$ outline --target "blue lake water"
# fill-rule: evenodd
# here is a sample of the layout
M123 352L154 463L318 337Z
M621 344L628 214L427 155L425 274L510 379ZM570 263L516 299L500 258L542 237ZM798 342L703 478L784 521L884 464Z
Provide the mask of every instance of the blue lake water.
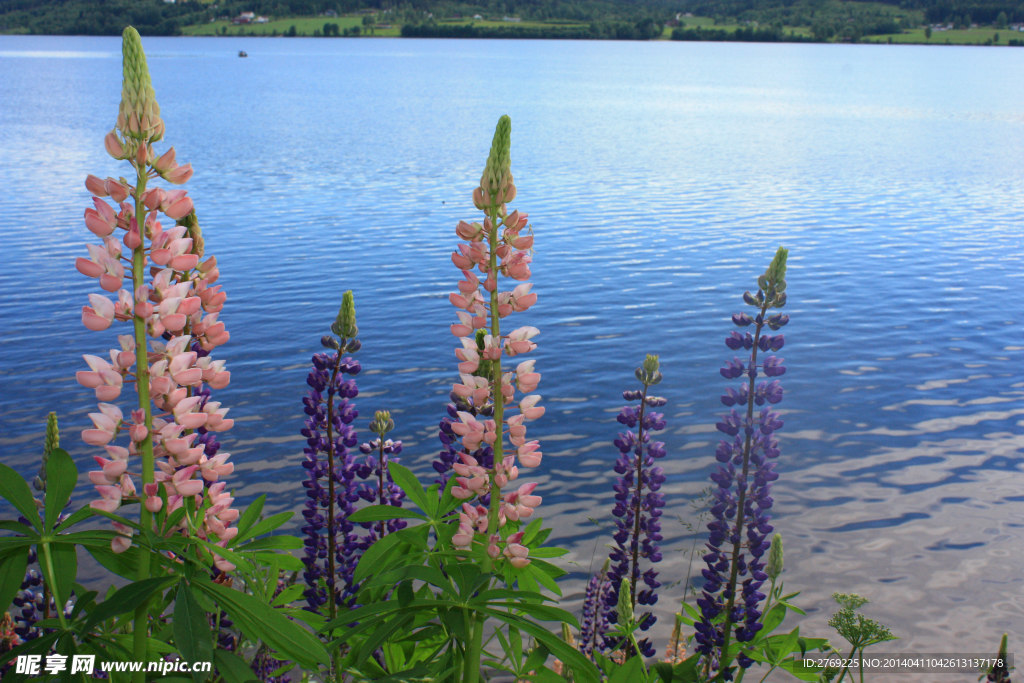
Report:
M425 473L438 448L435 430L456 372L448 296L459 276L449 259L456 221L478 216L470 200L500 114L512 116L516 208L529 212L536 239L533 280L540 302L515 322L540 327L536 360L548 414L531 429L547 455L536 477L556 542L571 548L572 594L606 541L617 409L645 352L661 354L668 429L664 579L683 579L694 538L676 518L696 523L692 502L706 485L715 446L729 319L780 243L790 248L784 414L774 520L785 538L788 587L802 589L806 629L824 636L833 591L859 592L873 601L866 610L902 637L887 652L988 652L1003 631L1024 635L1024 573L1018 560L1024 536L1024 317L1021 297L1024 211L1024 50L953 47L588 42L149 38L144 42L170 145L197 169L189 188L229 298L222 317L233 337L217 354L228 361L233 383L218 395L237 423L222 439L238 468L232 480L242 501L267 492L274 511L301 505L301 406L306 368L346 289L354 289L362 340L361 425L378 408L393 411L408 464ZM78 438L95 400L73 380L83 353L105 355L116 333L90 333L80 325L80 309L96 286L73 268L91 238L80 217L90 203L83 178L126 172L103 152L102 136L113 126L120 94L120 40L108 38L0 36L0 225L6 266L0 272L0 459L27 475L35 471L47 411L59 411L65 445L85 468L91 452ZM664 587L659 605L667 616L682 592Z

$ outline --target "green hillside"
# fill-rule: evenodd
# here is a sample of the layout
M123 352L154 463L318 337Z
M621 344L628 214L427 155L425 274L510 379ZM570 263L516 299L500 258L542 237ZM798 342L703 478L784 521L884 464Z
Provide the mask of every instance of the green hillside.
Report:
M521 37L770 41L789 40L995 44L1024 43L1024 5L1014 0L904 0L861 2L849 0L515 0L474 2L412 0L396 4L383 0L79 0L0 0L0 33L119 35L124 25L133 24L143 35L212 35Z

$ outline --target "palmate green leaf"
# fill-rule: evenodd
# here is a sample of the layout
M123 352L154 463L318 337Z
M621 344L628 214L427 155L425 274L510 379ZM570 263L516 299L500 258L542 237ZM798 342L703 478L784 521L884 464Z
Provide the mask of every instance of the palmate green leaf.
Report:
M30 488L23 478L7 465L0 464L0 496L10 502L20 514L28 520L29 524L39 532L43 531L40 518Z
M451 580L439 569L426 565L410 565L380 573L368 579L361 585L365 588L372 588L380 586L390 587L402 583L405 579L410 579L422 581L440 590L455 600L460 597L451 584Z
M45 529L49 530L55 527L60 513L68 503L77 481L78 473L71 456L64 450L59 448L50 453L46 466L46 489L44 501L45 517Z
M0 520L0 530L12 531L13 532L34 538L38 536L36 530L29 526L12 520ZM0 539L0 543L9 539L5 537Z
M84 506L75 511L58 524L54 529L55 532L62 533L88 518L92 517L94 513L93 509L88 506Z
M191 662L210 661L213 655L212 637L207 615L197 602L188 583L181 580L176 593L172 624L175 645L184 659ZM200 673L193 673L193 679L198 683L202 680Z
M138 576L138 565L144 555L143 551L137 546L133 544L129 549L122 553L114 553L108 543L102 546L86 546L86 550L101 566L117 575L130 580Z
M249 666L242 658L230 651L224 650L217 648L213 654L213 661L217 670L223 678L225 683L247 683L258 680Z
M487 606L491 608L503 608L527 614L535 619L542 621L554 621L566 623L574 627L578 628L579 626L575 616L571 613L560 608L551 606L528 602L490 602Z
M371 575L398 566L408 566L423 564L423 551L425 550L430 526L424 524L404 528L396 532L389 534L378 540L364 552L355 569L354 577L357 582L363 581Z
M600 680L600 675L593 663L575 648L567 644L559 637L551 633L547 628L528 619L500 610L484 607L479 611L515 627L531 635L539 642L549 649L551 653L572 669L575 676L574 680L581 683L595 683Z
M785 659L778 665L799 680L804 681L814 682L819 680L820 668L805 665L803 658L789 659Z
M29 549L27 545L23 548L17 548L0 555L0 613L4 612L17 594L24 579L28 561Z
M356 667L361 666L387 641L396 633L405 629L414 620L414 614L404 612L395 619L382 624L368 636L361 646L356 662Z
M176 576L149 578L129 584L119 589L105 600L90 614L83 626L83 630L90 630L97 624L124 613L134 611L138 606L147 601L155 594L160 593L175 583Z
M378 622L397 612L429 610L433 611L447 609L453 606L450 601L419 598L405 605L400 604L396 601L384 601L365 605L354 610L347 611L325 625L319 632L328 632L338 628L345 629L338 634L338 639L344 642L352 636L368 629Z
M311 633L297 623L291 621L281 612L247 594L219 584L205 578L194 580L194 587L213 597L239 627L246 636L254 640L261 640L285 659L293 660L306 668L329 664L330 658L322 643Z
M436 497L432 500L413 473L408 468L396 463L388 463L388 470L394 483L400 487L405 492L409 499L421 509L430 514L436 513L437 507Z
M290 520L294 514L293 511L285 511L275 514L256 523L243 538L236 536L232 545L236 545L247 539L261 536L275 530Z
M241 546L237 546L232 549L238 552L245 552L259 550L292 550L302 548L303 544L302 540L294 536L288 535L278 535L260 538Z
M633 683L644 680L644 671L641 658L638 656L629 658L623 665L614 668L612 675L608 678L608 683Z
M353 522L360 523L397 519L416 519L428 521L427 517L417 512L411 510L407 510L389 505L372 505L360 509L349 515L349 520Z
M236 523L239 532L236 538L243 540L248 537L248 532L252 525L257 521L266 501L266 494L262 494L245 509L241 513Z
M786 615L786 607L780 603L776 603L763 615L762 622L763 625L760 633L767 635L772 632L782 623Z

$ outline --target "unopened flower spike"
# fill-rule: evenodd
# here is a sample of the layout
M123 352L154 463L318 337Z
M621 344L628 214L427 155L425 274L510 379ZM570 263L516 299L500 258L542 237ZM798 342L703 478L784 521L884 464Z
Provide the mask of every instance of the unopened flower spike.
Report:
M507 115L503 115L497 123L489 155L480 182L479 193L475 192L474 197L477 208L482 210L488 207L498 207L514 199L515 193L510 167L511 121Z
M776 532L773 536L769 553L769 558L765 570L765 572L771 580L777 579L782 573L784 564L782 536Z
M356 318L353 294L351 290L347 290L343 293L342 302L338 314L335 321L331 326L331 330L337 335L345 339L352 339L358 335L358 328L356 324Z
M145 55L142 46L140 35L134 27L125 28L122 35L123 71L123 81L122 96L117 123L117 127L124 137L139 140L157 141L163 137L164 126L151 82Z
M47 422L45 442L40 469L38 475L33 481L33 487L38 491L45 492L46 488L47 472L47 465L50 455L59 448L59 430L56 412L51 411L47 417Z
M370 431L382 437L394 429L395 424L389 411L380 410L376 411L373 419L370 424Z

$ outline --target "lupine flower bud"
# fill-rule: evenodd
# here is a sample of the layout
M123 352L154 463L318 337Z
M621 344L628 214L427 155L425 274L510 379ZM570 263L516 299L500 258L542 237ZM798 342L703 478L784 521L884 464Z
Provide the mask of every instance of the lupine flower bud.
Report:
M765 571L771 580L775 580L783 572L783 546L781 534L775 533L773 536L768 562Z
M510 141L511 125L510 118L504 114L498 121L492 141L492 145L480 183L480 188L483 193L483 201L485 205L495 206L503 204L510 200L514 197L513 180L510 170ZM508 196L511 191L512 197Z
M342 302L336 319L330 329L341 338L350 339L358 336L358 328L356 324L356 319L353 294L351 290L347 290L343 294Z
M163 134L163 123L159 115L159 105L157 104L139 34L133 26L125 28L122 35L123 71L123 81L122 98L117 123L117 127L126 138L154 141L161 139Z
M636 377L643 385L650 386L659 383L662 379L662 375L659 370L659 357L656 355L648 354L641 367L636 370Z
M380 410L375 412L374 418L371 422L370 426L370 430L374 433L382 437L386 434L394 429L395 425L389 411Z

